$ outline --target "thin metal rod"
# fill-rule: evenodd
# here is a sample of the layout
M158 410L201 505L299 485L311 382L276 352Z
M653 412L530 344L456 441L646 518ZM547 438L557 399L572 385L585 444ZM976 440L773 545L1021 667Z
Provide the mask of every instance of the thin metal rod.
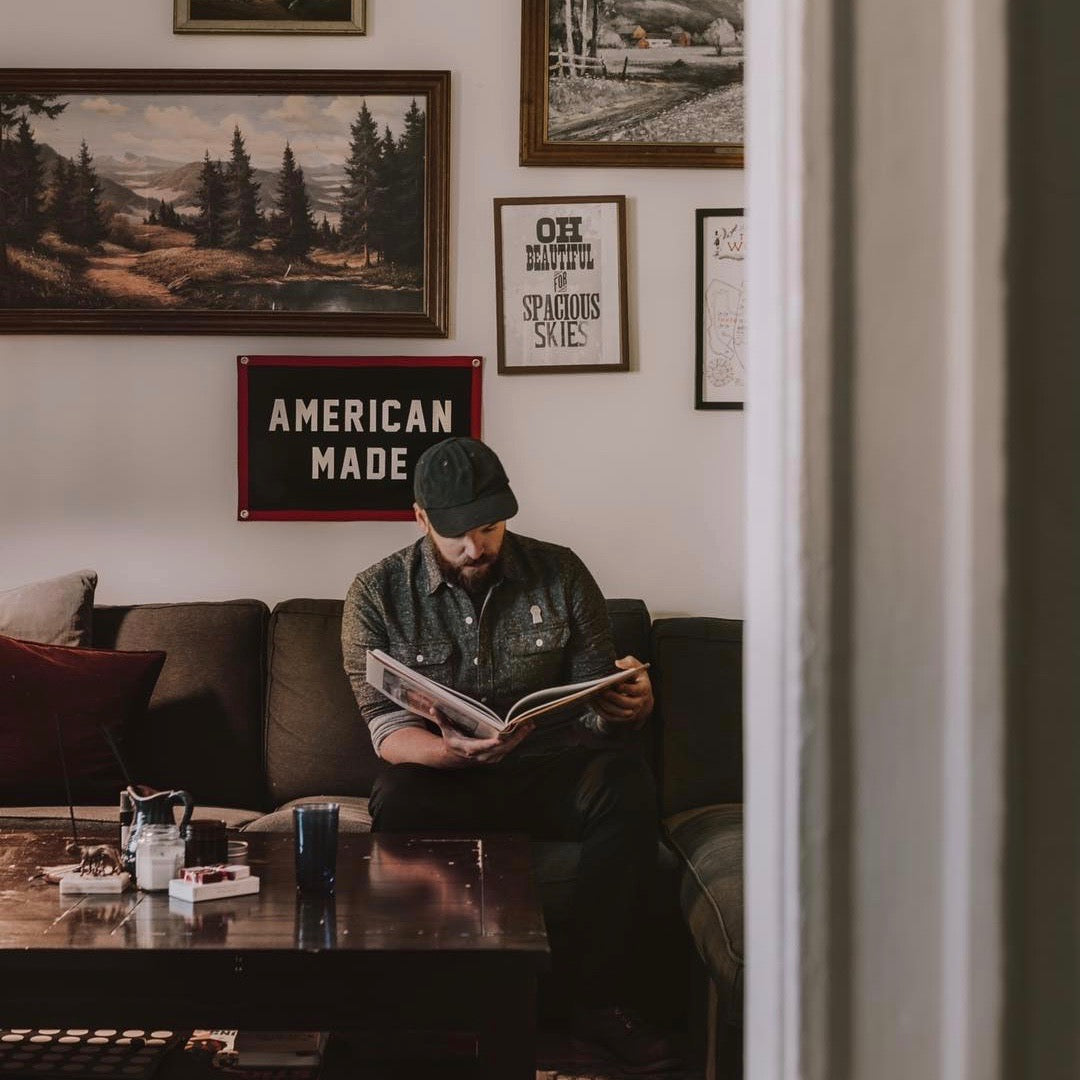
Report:
M130 776L113 738L104 724L100 724L101 730L120 768L127 786L132 787L132 782Z
M78 844L78 838L71 791L63 743L59 715L54 713L54 719L59 753L63 776L65 789L71 821L73 838L73 843Z

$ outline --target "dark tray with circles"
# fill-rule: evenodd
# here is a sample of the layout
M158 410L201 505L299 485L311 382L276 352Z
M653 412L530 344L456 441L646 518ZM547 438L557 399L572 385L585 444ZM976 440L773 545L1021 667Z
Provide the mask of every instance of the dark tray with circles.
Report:
M171 1030L115 1029L2 1029L0 1033L0 1077L40 1077L46 1080L111 1077L139 1080L153 1076L163 1057L179 1042L179 1036Z

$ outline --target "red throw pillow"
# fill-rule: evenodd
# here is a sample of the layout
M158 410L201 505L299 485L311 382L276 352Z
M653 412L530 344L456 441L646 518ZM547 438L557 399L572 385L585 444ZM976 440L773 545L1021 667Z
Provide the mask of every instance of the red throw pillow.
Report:
M58 718L74 803L105 804L116 802L124 777L103 733L103 725L123 752L123 737L130 724L143 716L165 659L162 651L128 652L37 644L0 635L0 805L64 805L66 800L57 733Z

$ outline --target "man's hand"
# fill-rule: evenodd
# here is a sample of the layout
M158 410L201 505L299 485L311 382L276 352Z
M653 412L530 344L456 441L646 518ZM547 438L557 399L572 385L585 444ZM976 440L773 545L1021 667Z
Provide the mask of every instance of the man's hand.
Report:
M645 722L653 711L654 701L651 683L648 672L643 670L632 678L608 688L594 699L594 709L605 723L639 725ZM615 666L624 669L641 666L641 661L630 655L615 661Z
M463 735L448 722L438 709L432 708L428 714L438 726L442 735L442 745L447 756L446 767L462 767L493 764L503 759L534 729L530 721L515 727L513 731L490 738L474 738Z

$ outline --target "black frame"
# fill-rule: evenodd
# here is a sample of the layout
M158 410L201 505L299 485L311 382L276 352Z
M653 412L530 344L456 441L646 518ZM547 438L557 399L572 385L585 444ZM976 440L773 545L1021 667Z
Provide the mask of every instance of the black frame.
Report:
M718 216L744 216L744 208L721 208L717 209L697 209L695 213L696 236L695 241L696 260L695 297L696 310L695 314L696 328L695 410L743 410L745 401L717 402L705 402L704 397L704 291L703 287L704 249L703 224L707 218Z
M603 195L599 196L550 196L494 198L497 341L497 369L499 374L564 374L571 373L628 371L630 367L629 352L629 338L626 199L624 195ZM612 204L617 207L618 219L617 229L619 277L618 293L620 309L619 319L620 362L613 364L549 365L507 364L505 354L505 308L503 292L502 218L501 210L506 205L576 204Z

